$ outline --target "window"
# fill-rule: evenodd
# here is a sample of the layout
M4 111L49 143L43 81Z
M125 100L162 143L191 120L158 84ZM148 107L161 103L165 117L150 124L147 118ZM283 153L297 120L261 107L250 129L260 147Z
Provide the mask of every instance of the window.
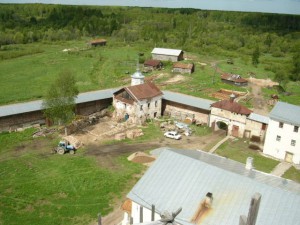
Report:
M148 103L148 108L150 108L150 103Z
M140 105L140 111L144 110L143 109L143 105Z
M299 126L294 126L294 132L296 132L297 133L299 129Z
M276 141L280 142L281 138L281 136L277 135L276 140Z
M291 146L295 146L296 144L296 140L291 140Z
M283 122L279 122L279 128L283 128Z
M155 101L155 107L157 107L157 101Z

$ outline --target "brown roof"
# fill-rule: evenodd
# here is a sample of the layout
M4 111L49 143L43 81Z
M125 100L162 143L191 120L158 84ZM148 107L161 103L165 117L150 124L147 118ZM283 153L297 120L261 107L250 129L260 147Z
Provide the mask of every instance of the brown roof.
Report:
M244 115L248 115L251 114L252 111L248 109L248 108L237 103L231 100L224 100L216 102L211 105L213 107L223 109L232 112Z
M150 66L154 67L159 66L161 62L158 60L148 59L150 60L146 60L144 63L145 66Z
M243 78L239 75L233 74L222 74L221 76L221 80L222 79L235 82L240 83L244 83L248 82L247 80Z
M194 65L193 63L187 64L182 63L178 62L173 64L173 68L189 69L193 69Z
M143 84L126 87L124 89L137 100L150 99L152 98L163 94L160 90L154 83L150 82L147 82Z
M95 39L91 41L90 40L90 44L95 44L102 43L106 43L106 40L104 39Z

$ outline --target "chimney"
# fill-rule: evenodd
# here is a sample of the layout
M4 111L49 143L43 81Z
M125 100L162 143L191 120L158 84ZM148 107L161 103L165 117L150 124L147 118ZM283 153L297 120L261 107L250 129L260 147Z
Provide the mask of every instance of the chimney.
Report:
M212 203L213 199L213 194L209 192L206 194L206 196L204 202L205 207L207 208L211 208Z
M234 99L237 97L232 93L230 96L230 102L234 102Z
M246 161L246 166L244 167L248 170L252 170L253 168L253 158L252 157L248 157Z

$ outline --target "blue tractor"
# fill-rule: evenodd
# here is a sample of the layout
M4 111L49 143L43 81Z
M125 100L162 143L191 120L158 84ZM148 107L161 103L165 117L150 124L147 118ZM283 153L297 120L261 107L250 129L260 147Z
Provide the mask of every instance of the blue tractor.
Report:
M75 154L75 152L76 148L67 141L63 140L59 142L58 146L54 148L54 152L58 153L58 154L62 155L68 152L71 154Z

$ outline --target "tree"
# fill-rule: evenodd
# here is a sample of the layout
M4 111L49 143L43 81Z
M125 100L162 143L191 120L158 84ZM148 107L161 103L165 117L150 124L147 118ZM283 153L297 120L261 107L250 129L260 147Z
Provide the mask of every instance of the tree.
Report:
M299 81L300 79L300 53L298 52L293 56L292 61L293 65L292 74L290 75L290 79L294 81Z
M67 70L60 73L56 80L50 85L49 89L43 102L44 111L44 115L52 121L53 123L61 125L65 125L69 122L74 118L75 100L79 92L76 86L76 81L74 75L69 71Z
M259 64L259 59L260 53L258 45L253 52L252 57L252 63L255 67L256 66Z

